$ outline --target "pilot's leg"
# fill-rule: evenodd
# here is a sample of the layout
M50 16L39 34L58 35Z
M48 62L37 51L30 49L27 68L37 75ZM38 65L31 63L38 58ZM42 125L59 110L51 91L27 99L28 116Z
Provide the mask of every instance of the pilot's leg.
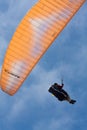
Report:
M71 99L68 95L66 99L69 103L73 104L77 101L72 99Z

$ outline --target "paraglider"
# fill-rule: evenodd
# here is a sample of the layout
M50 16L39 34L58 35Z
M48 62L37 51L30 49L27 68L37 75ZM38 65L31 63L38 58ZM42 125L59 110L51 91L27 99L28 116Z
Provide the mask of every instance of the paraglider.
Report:
M69 22L83 4L86 1L84 0L39 0L31 9L25 16L20 23L15 32L11 40L5 55L4 62L2 66L1 76L0 83L2 90L9 94L9 95L13 95L16 93L32 70L37 63L56 38Z
M54 95L59 101L67 101L71 104L73 104L77 101L72 99L71 99L69 95L63 88L64 85L62 81L62 84L60 85L57 83L55 83L47 90Z

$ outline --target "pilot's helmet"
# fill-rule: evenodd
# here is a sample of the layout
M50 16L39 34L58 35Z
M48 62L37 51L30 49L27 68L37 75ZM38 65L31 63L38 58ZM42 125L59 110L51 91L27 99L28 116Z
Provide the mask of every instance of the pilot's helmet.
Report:
M55 86L59 85L57 84L59 83L54 83Z

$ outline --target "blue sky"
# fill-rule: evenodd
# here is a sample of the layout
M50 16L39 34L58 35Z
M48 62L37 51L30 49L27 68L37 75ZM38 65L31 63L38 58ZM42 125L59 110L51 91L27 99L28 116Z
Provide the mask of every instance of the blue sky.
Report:
M86 130L87 128L87 99L86 101L87 93L87 38L87 2L86 2L72 20L55 41L42 58L33 70L18 92L13 97L6 94L0 90L0 130ZM1 0L0 3L0 68L1 68L6 49L9 43L16 28L20 21L26 13L38 0L22 0L16 1L12 0L6 1L8 0ZM74 106L66 102L60 102L48 92L48 87L55 82L61 82L61 77L63 77L65 85L65 90L67 90L71 97L77 100L77 102Z

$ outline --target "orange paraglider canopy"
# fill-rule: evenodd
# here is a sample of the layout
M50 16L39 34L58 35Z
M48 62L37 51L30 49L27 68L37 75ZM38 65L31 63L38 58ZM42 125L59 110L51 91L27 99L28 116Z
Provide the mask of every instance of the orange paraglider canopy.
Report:
M15 94L31 71L42 56L60 33L71 19L74 15L79 9L83 4L86 1L84 0L39 0L24 17L19 25L16 30L13 36L9 45L5 56L1 74L1 80L0 82L2 90L11 95Z

